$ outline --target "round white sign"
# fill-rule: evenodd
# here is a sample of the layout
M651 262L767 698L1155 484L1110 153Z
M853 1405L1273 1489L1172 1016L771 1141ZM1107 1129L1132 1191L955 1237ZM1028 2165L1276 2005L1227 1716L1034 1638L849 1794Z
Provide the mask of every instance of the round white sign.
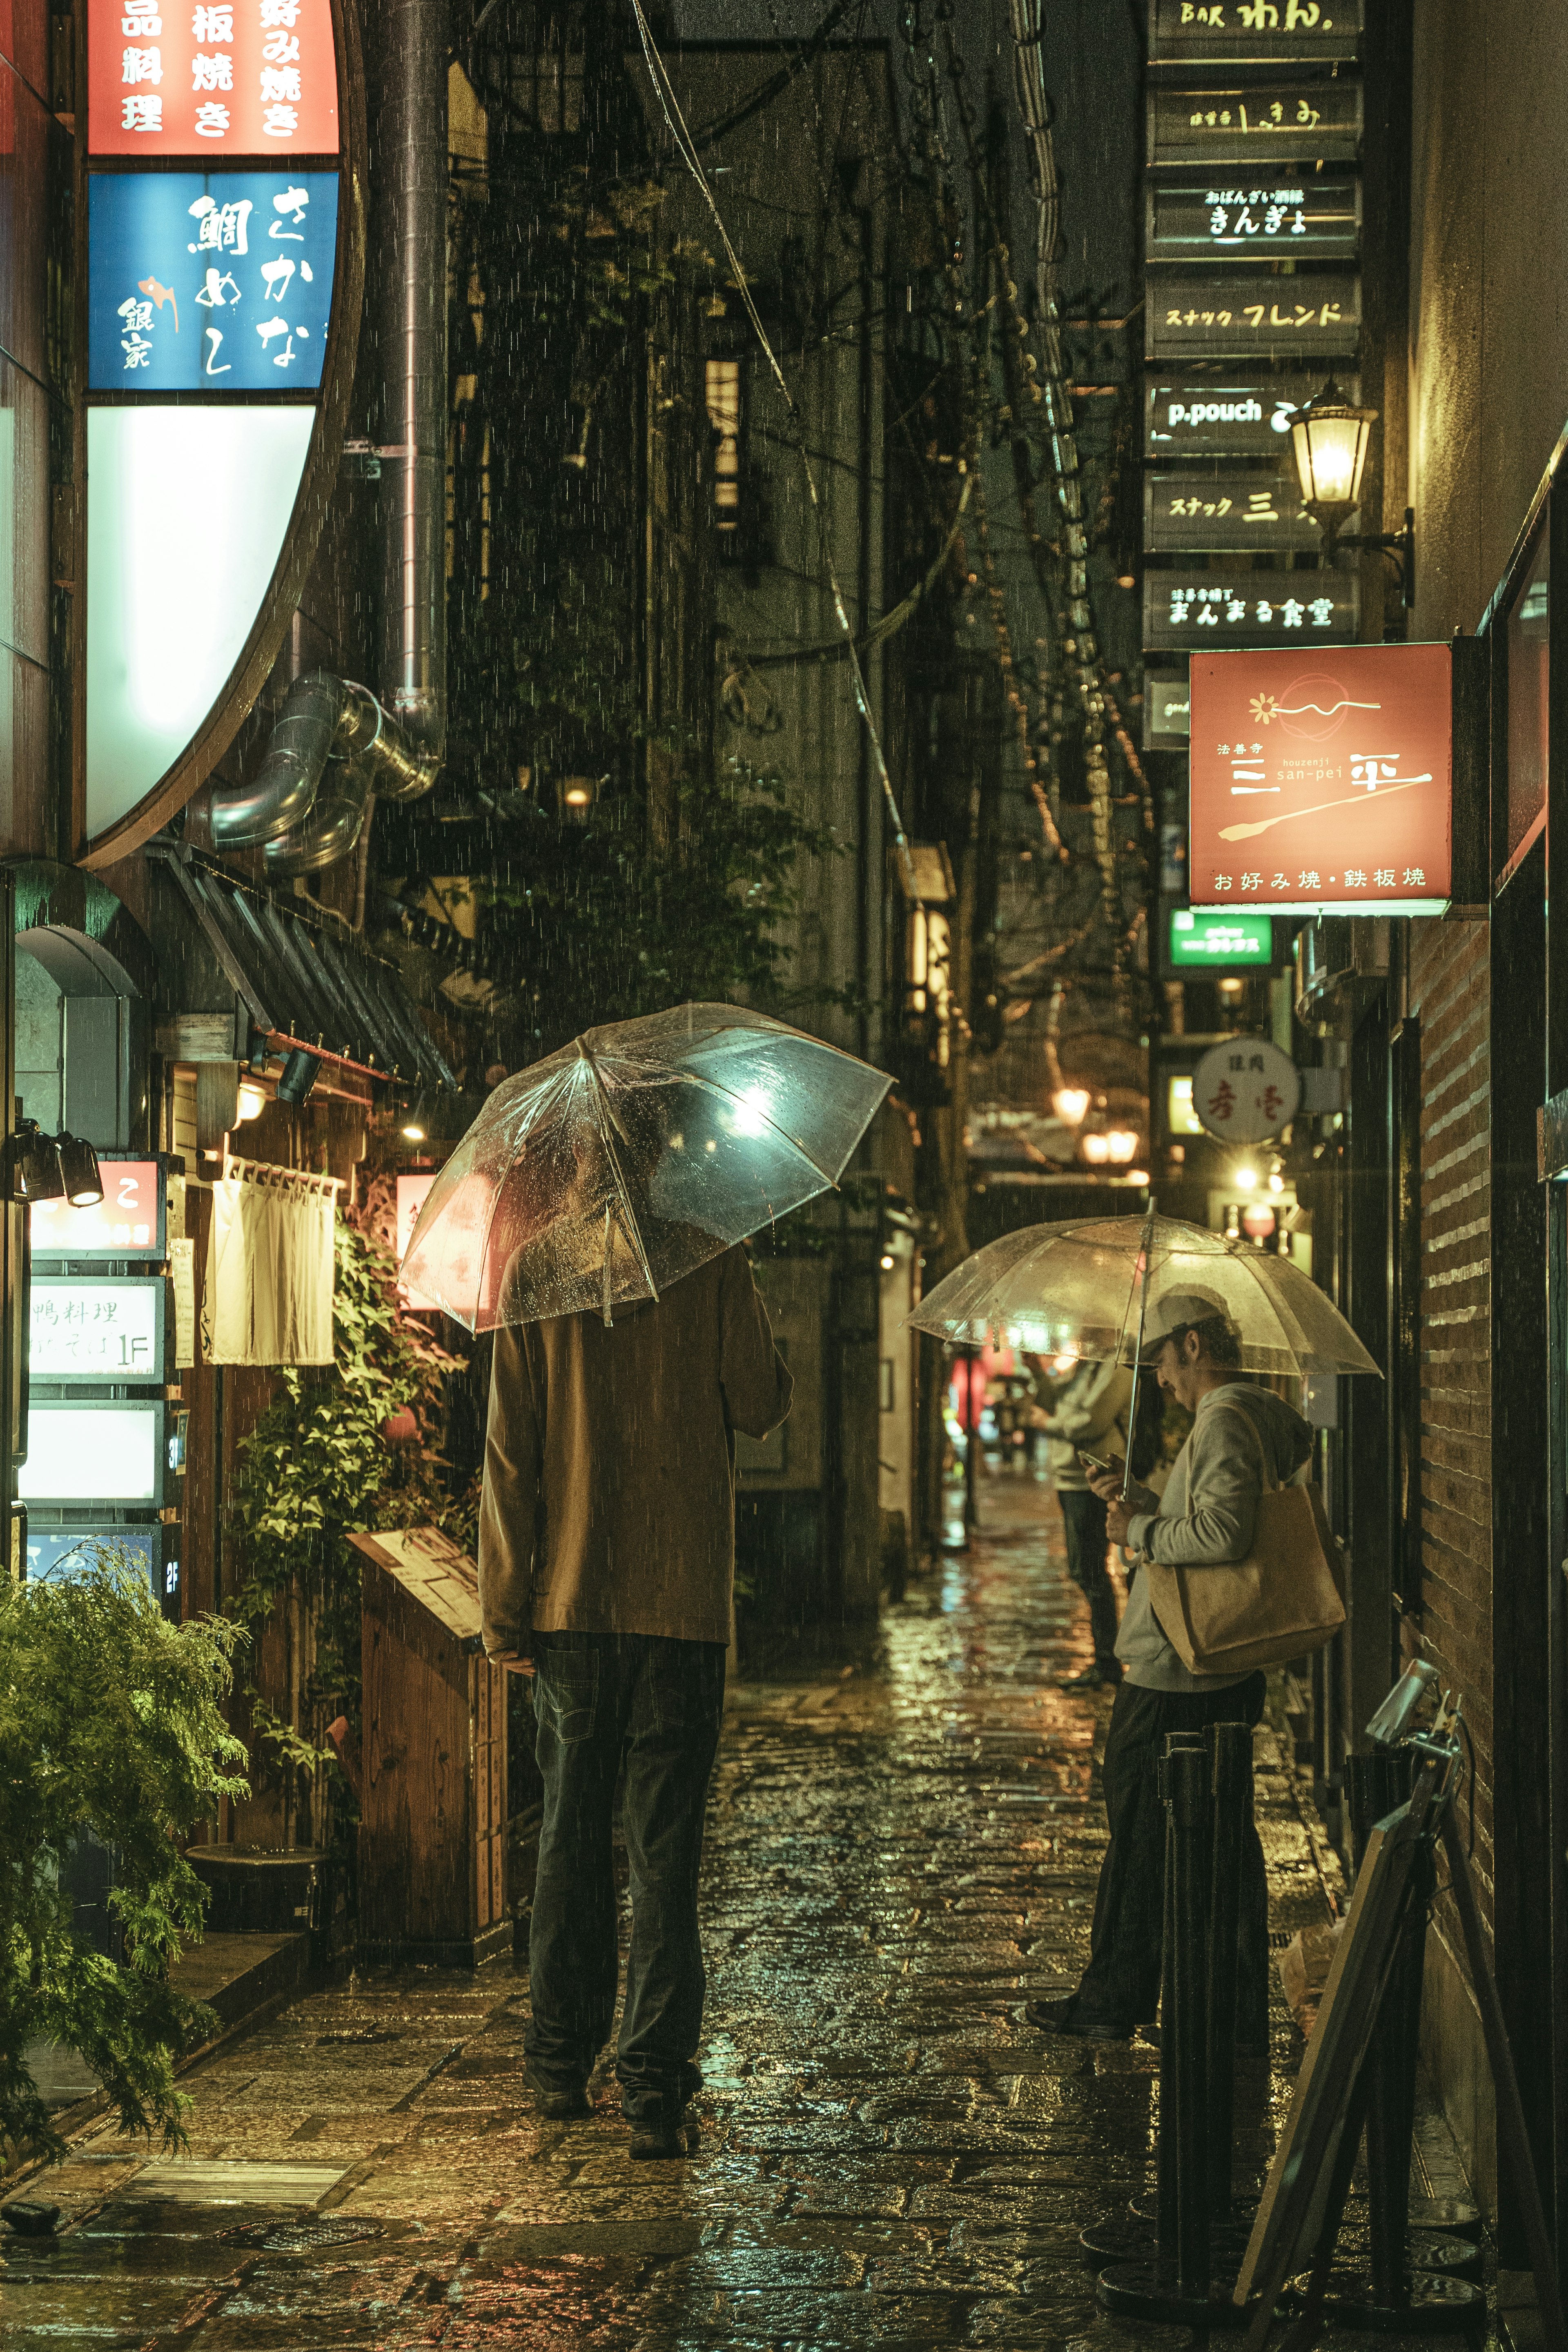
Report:
M1206 1131L1220 1141L1251 1146L1277 1137L1295 1116L1301 1099L1301 1076L1290 1057L1270 1041L1260 1038L1238 1038L1209 1049L1198 1064L1193 1078L1193 1110Z

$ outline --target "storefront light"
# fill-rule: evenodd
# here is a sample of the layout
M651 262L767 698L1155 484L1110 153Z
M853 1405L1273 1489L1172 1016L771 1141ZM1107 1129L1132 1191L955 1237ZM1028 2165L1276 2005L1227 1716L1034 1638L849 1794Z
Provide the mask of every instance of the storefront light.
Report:
M237 1092L236 1118L239 1123L248 1122L257 1117L267 1107L268 1097L265 1088L252 1079L241 1080Z
M57 1140L57 1158L65 1197L74 1208L88 1207L100 1202L103 1198L103 1185L96 1151L89 1142L62 1133Z
M1078 1150L1085 1163L1091 1166L1103 1166L1110 1160L1109 1139L1103 1132L1089 1132L1079 1137Z
M1359 506L1371 427L1379 412L1349 404L1333 379L1289 418L1294 463L1303 504L1332 539L1343 520Z
M1256 1189L1259 1180L1257 1171L1249 1165L1244 1165L1237 1169L1234 1181L1239 1188L1245 1191L1250 1191Z
M1067 1086L1055 1090L1051 1097L1051 1108L1058 1119L1069 1126L1079 1126L1090 1109L1091 1097L1087 1089Z
M1105 1157L1112 1164L1124 1166L1131 1162L1137 1153L1139 1139L1135 1130L1109 1129L1103 1139L1106 1149Z

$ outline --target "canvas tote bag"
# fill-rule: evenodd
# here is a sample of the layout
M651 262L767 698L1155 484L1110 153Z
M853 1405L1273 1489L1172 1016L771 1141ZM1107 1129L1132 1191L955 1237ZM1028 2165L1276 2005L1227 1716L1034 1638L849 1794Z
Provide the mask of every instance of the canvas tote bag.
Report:
M1259 1503L1250 1553L1239 1562L1178 1568L1144 1560L1155 1615L1187 1672L1200 1675L1242 1675L1310 1653L1326 1644L1346 1620L1340 1555L1317 1486L1277 1486L1270 1475L1262 1437L1244 1410L1242 1419L1262 1459L1264 1488Z

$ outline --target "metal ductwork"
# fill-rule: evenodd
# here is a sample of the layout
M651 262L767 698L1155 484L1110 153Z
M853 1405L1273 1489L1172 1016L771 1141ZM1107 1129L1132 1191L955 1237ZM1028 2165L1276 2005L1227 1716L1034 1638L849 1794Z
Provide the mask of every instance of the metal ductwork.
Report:
M372 796L402 801L429 793L444 762L445 741L445 472L447 415L447 0L386 0L381 42L382 86L377 121L376 215L382 229L376 298L383 446L378 447L382 536L382 696L321 670L294 680L254 782L212 793L211 841L218 848L264 847L267 874L285 878L329 866L352 852L361 837Z

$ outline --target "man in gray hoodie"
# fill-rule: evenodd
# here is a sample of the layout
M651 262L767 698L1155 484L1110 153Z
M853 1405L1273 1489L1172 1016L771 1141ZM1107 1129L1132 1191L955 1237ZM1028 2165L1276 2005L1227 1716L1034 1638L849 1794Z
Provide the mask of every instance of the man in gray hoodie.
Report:
M1103 1788L1112 1835L1097 1891L1089 1963L1074 1995L1026 2004L1028 2021L1052 2032L1123 2039L1155 2015L1159 1995L1163 1934L1166 1822L1156 1779L1166 1737L1226 1720L1257 1724L1264 1704L1265 1675L1196 1675L1185 1668L1153 1612L1145 1576L1135 1573L1115 1648L1124 1674L1113 1709L1103 1765ZM1249 1383L1241 1372L1239 1335L1217 1296L1195 1289L1160 1301L1161 1334L1145 1349L1161 1387L1196 1417L1162 1497L1134 1485L1124 1506L1118 1480L1102 1475L1093 1483L1109 1507L1108 1534L1157 1562L1191 1568L1239 1561L1250 1551L1258 1503L1266 1487L1305 1480L1312 1436L1307 1422L1275 1395ZM1238 2039L1243 2049L1266 2047L1269 1976L1266 1876L1249 1803L1242 1870Z

